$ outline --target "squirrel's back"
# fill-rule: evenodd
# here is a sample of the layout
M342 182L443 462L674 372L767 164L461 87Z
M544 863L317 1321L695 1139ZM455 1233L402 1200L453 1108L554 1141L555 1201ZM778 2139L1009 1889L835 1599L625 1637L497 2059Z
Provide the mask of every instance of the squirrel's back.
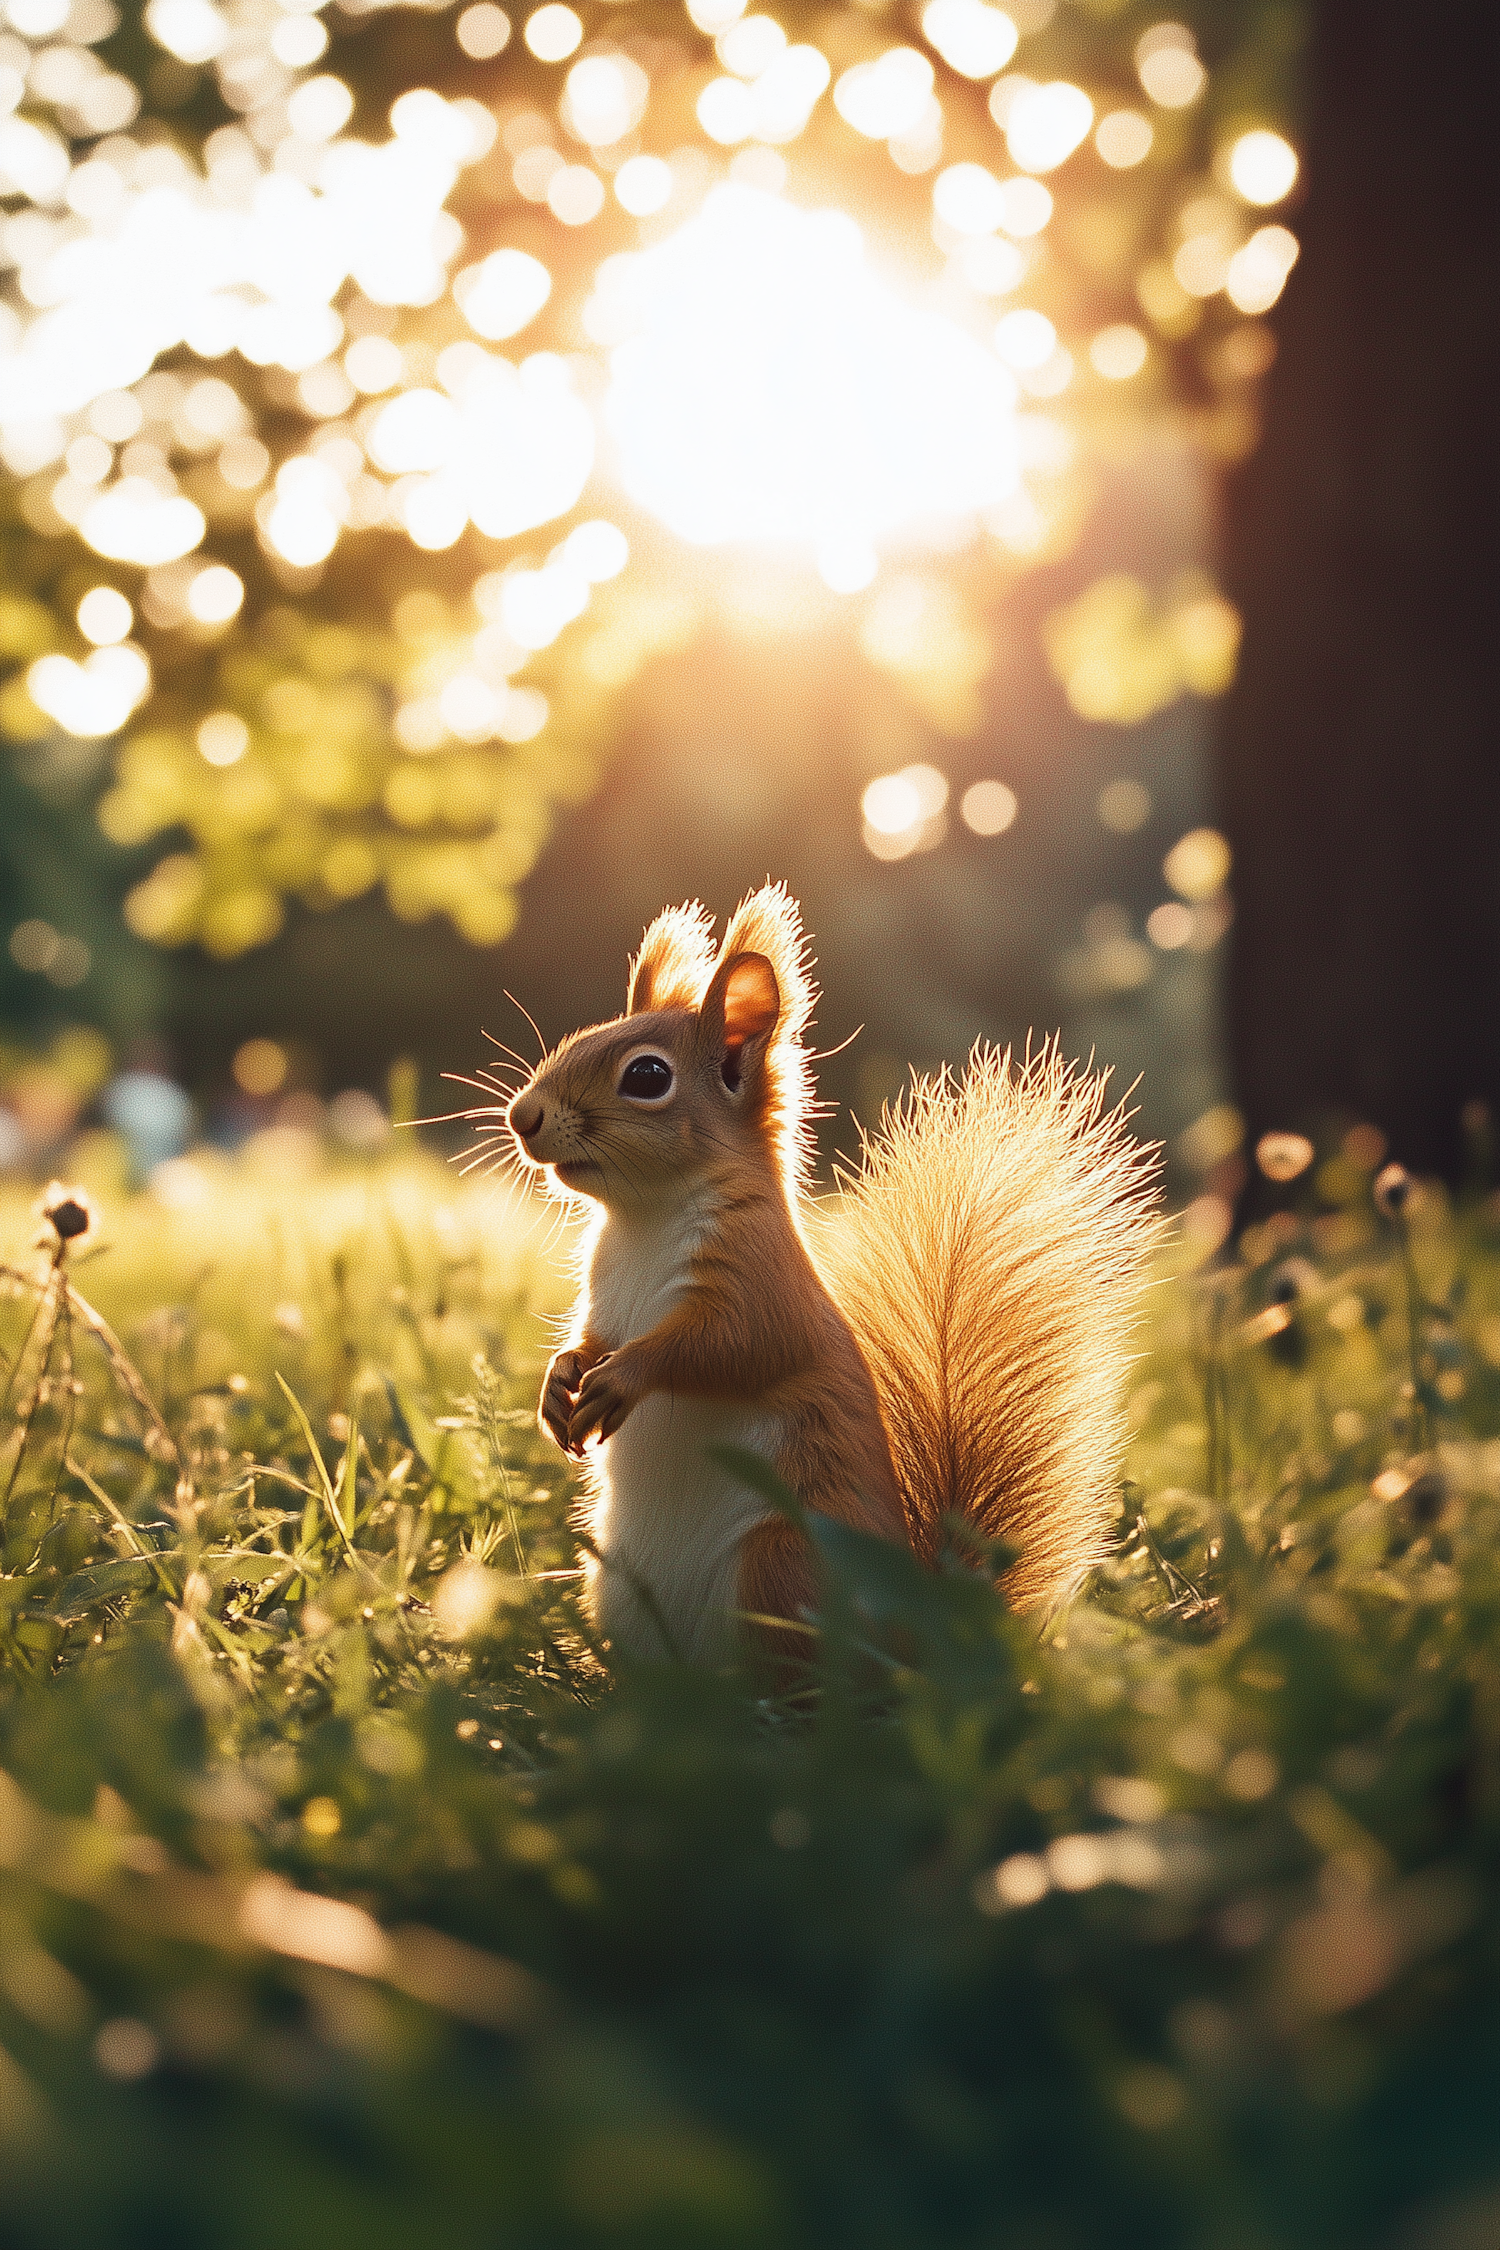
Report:
M853 1330L876 1381L914 1548L930 1560L942 1545L944 1516L963 1517L1019 1553L1005 1581L1012 1599L1025 1605L1062 1599L1106 1549L1123 1445L1122 1393L1145 1268L1160 1225L1154 1212L1155 1153L1131 1138L1123 1109L1107 1107L1105 1079L1071 1069L1052 1042L1017 1066L1008 1052L977 1047L964 1076L920 1080L866 1141L861 1171L815 1232L816 1257L830 1291Z

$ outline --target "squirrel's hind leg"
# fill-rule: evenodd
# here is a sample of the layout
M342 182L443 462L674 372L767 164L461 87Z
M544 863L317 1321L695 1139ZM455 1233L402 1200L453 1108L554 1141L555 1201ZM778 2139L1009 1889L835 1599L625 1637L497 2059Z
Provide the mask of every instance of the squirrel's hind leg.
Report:
M810 1664L815 1644L802 1622L818 1608L817 1583L806 1541L792 1524L773 1518L751 1528L740 1545L736 1605L746 1622L742 1627L753 1657L772 1666L778 1687L792 1687ZM797 1622L782 1632L762 1621L778 1617Z

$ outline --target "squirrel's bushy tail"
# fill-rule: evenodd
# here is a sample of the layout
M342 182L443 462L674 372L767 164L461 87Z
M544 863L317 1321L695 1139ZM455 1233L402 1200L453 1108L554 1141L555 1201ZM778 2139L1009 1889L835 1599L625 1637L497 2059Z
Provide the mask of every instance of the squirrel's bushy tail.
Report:
M1157 1153L1132 1139L1122 1108L1107 1106L1105 1079L1073 1070L1052 1043L1015 1066L1009 1053L977 1047L961 1080L946 1073L919 1082L865 1142L862 1169L819 1230L816 1250L827 1284L858 1338L877 1385L915 1549L930 1560L941 1544L944 1514L960 1515L1020 1552L1004 1583L1018 1605L1057 1601L1105 1551L1123 1444L1122 1389L1147 1261L1160 1227L1153 1208Z

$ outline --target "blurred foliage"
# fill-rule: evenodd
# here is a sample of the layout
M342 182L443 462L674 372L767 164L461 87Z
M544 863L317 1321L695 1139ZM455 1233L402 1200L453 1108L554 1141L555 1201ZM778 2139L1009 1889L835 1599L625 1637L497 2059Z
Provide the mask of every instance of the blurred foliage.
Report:
M864 592L830 594L804 561L687 549L622 501L603 436L608 352L597 278L607 259L670 233L743 158L705 137L695 106L715 70L712 41L684 11L648 0L582 8L582 56L621 54L650 79L646 115L610 148L587 145L560 120L570 62L542 63L492 7L479 34L452 8L281 10L254 0L166 0L120 17L111 0L36 0L0 54L19 106L4 149L12 312L0 326L0 426L12 479L3 500L0 725L52 793L65 777L115 846L147 861L124 905L137 937L232 957L273 937L292 898L324 910L379 888L406 921L442 913L478 946L506 937L522 883L559 813L592 787L623 687L712 627L768 643L789 624L846 641L930 725L970 732L996 645L988 620L1014 577L1069 551L1111 463L1166 429L1229 461L1255 442L1257 387L1273 349L1261 311L1280 283L1228 278L1261 219L1225 171L1229 151L1247 128L1295 129L1302 12L1280 0L1187 9L1204 66L1194 97L1145 98L1137 45L1156 17L1140 0L1016 1L1020 54L999 85L1077 80L1101 117L1121 109L1149 123L1149 155L1112 169L1088 141L1048 178L1056 215L1039 234L962 237L932 216L933 177L956 164L1007 167L986 81L962 77L924 43L917 11L785 8L777 20L825 54L835 79L903 44L928 57L937 90L920 127L885 143L854 130L829 93L761 159L789 168L793 199L854 210L879 256L935 308L985 342L1016 293L1058 338L1045 367L1020 370L1022 485L952 552L920 543ZM503 354L479 349L464 311L483 260L502 247L543 263L552 287L516 350L561 375L602 434L596 470L519 510L527 529L463 527L468 455L440 470L394 443L392 404L486 429L464 386L515 382ZM1048 648L1079 711L1121 723L1184 692L1217 693L1232 666L1233 617L1210 589L1148 591L1109 577L1053 622ZM603 509L628 528L630 566L519 644L504 621L518 572L553 587L568 533ZM624 160L670 158L673 199L636 219L607 190ZM74 614L100 586L126 597L128 641L90 651ZM591 220L556 216L544 179L566 164L603 200ZM551 440L519 422L516 460L534 482ZM133 302L110 277L156 228ZM1005 250L1008 278L984 274L976 249ZM135 705L107 772L100 757Z
M0 1812L0 2219L7 2242L165 2240L410 2243L1262 2246L1262 2250L1480 2242L1495 2226L1500 1477L1500 1211L1372 1194L1369 1132L1309 1167L1310 1145L1267 1151L1285 1206L1215 1265L1164 1276L1130 1410L1136 1431L1114 1557L1064 1615L1009 1617L982 1578L935 1574L829 1528L810 1696L666 1667L606 1675L574 1603L565 1468L536 1438L530 1409L560 1275L534 1215L413 1161L336 1168L289 1192L265 1142L232 1169L194 1158L198 1200L110 1207L65 1255L9 1205Z
M1150 716L1189 689L1205 695L1221 694L1233 678L1240 626L1235 610L1194 572L1167 590L1161 609L1155 615L1147 589L1131 575L1122 573L1098 580L1070 606L1052 613L1043 627L1047 654L1072 706L1083 718L1131 724Z

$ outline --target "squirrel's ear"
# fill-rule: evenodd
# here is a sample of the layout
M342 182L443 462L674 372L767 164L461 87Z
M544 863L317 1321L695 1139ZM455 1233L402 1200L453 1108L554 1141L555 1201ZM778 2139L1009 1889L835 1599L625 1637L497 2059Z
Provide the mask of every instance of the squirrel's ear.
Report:
M768 884L742 900L729 923L719 957L720 963L752 954L762 955L770 964L780 996L780 1014L777 1030L779 1046L799 1043L806 1028L815 996L798 907L783 885Z
M726 1085L737 1091L748 1069L762 1055L776 1029L782 1010L782 995L772 964L763 954L741 953L720 964L706 993L700 1015L702 1035L711 1048L722 1054L721 1069Z
M663 911L648 928L631 966L626 1013L637 1014L668 1008L698 1008L713 967L712 919L700 904L693 902Z

